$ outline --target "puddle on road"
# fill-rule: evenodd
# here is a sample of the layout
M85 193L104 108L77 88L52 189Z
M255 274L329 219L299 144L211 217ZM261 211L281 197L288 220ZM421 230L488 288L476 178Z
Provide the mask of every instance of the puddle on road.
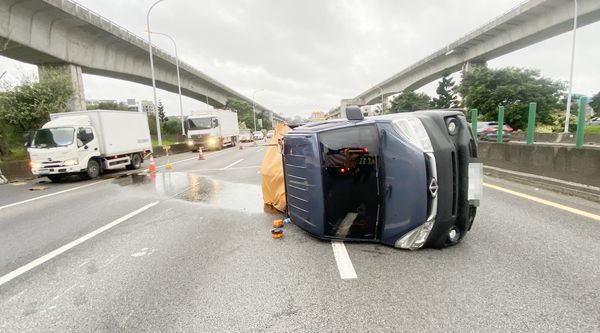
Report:
M173 172L171 173L158 173L154 174L140 173L121 176L113 180L113 183L123 186L133 186L147 191L151 190L160 195L167 196L186 201L204 204L217 208L229 209L254 213L259 213L264 212L263 206L261 185L247 184L228 182L207 177L184 173Z

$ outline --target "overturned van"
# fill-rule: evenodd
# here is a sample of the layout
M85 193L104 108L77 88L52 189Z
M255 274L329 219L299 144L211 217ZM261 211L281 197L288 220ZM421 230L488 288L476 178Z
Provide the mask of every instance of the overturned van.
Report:
M399 248L416 249L423 247L441 248L458 243L472 227L482 190L482 166L477 161L476 144L462 112L447 110L424 111L363 118L358 108L349 107L347 111L348 119L314 123L295 128L284 136L282 151L288 214L295 224L319 238L378 242Z

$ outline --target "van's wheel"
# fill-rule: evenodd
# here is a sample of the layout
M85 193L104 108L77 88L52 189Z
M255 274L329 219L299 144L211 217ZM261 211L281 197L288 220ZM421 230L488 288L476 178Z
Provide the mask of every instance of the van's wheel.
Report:
M133 154L131 157L131 163L125 167L129 170L135 170L140 168L142 163L142 160L139 154Z
M89 179L93 179L98 177L100 173L100 167L97 161L93 160L89 160L87 168L85 173L86 175Z

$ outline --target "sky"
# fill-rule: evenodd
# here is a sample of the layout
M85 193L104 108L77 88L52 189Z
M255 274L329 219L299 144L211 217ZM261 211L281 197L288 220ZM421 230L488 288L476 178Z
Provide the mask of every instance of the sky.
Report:
M312 111L327 111L339 105L341 99L355 96L484 24L522 2L518 0L431 0L427 1L389 0L278 0L201 0L167 0L154 7L151 16L151 30L170 34L177 41L180 59L242 94L286 117L308 117ZM511 66L539 69L544 77L568 81L572 33L566 33L488 62L491 68ZM578 29L577 37L573 92L590 95L600 91L600 21ZM144 36L147 10L155 0L79 0L78 2L140 36ZM128 98L152 100L152 88L143 85L85 74L84 79L86 99L109 99L124 100ZM16 80L25 73L35 71L35 67L0 56L0 74L6 71L5 80ZM164 103L167 115L179 114L178 95L160 90L157 97ZM207 108L203 103L184 97L184 113ZM159 47L173 54L171 41L157 35L152 41ZM436 81L417 90L435 96Z

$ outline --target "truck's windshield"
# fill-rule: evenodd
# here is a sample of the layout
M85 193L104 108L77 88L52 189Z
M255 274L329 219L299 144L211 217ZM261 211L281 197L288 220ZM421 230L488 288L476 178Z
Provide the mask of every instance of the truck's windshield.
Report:
M188 126L190 130L207 129L211 129L213 124L212 118L188 118Z
M74 140L74 135L75 129L70 127L66 127L62 128L52 128L40 129L36 131L31 144L31 148L46 148L63 146L67 146L72 144Z

